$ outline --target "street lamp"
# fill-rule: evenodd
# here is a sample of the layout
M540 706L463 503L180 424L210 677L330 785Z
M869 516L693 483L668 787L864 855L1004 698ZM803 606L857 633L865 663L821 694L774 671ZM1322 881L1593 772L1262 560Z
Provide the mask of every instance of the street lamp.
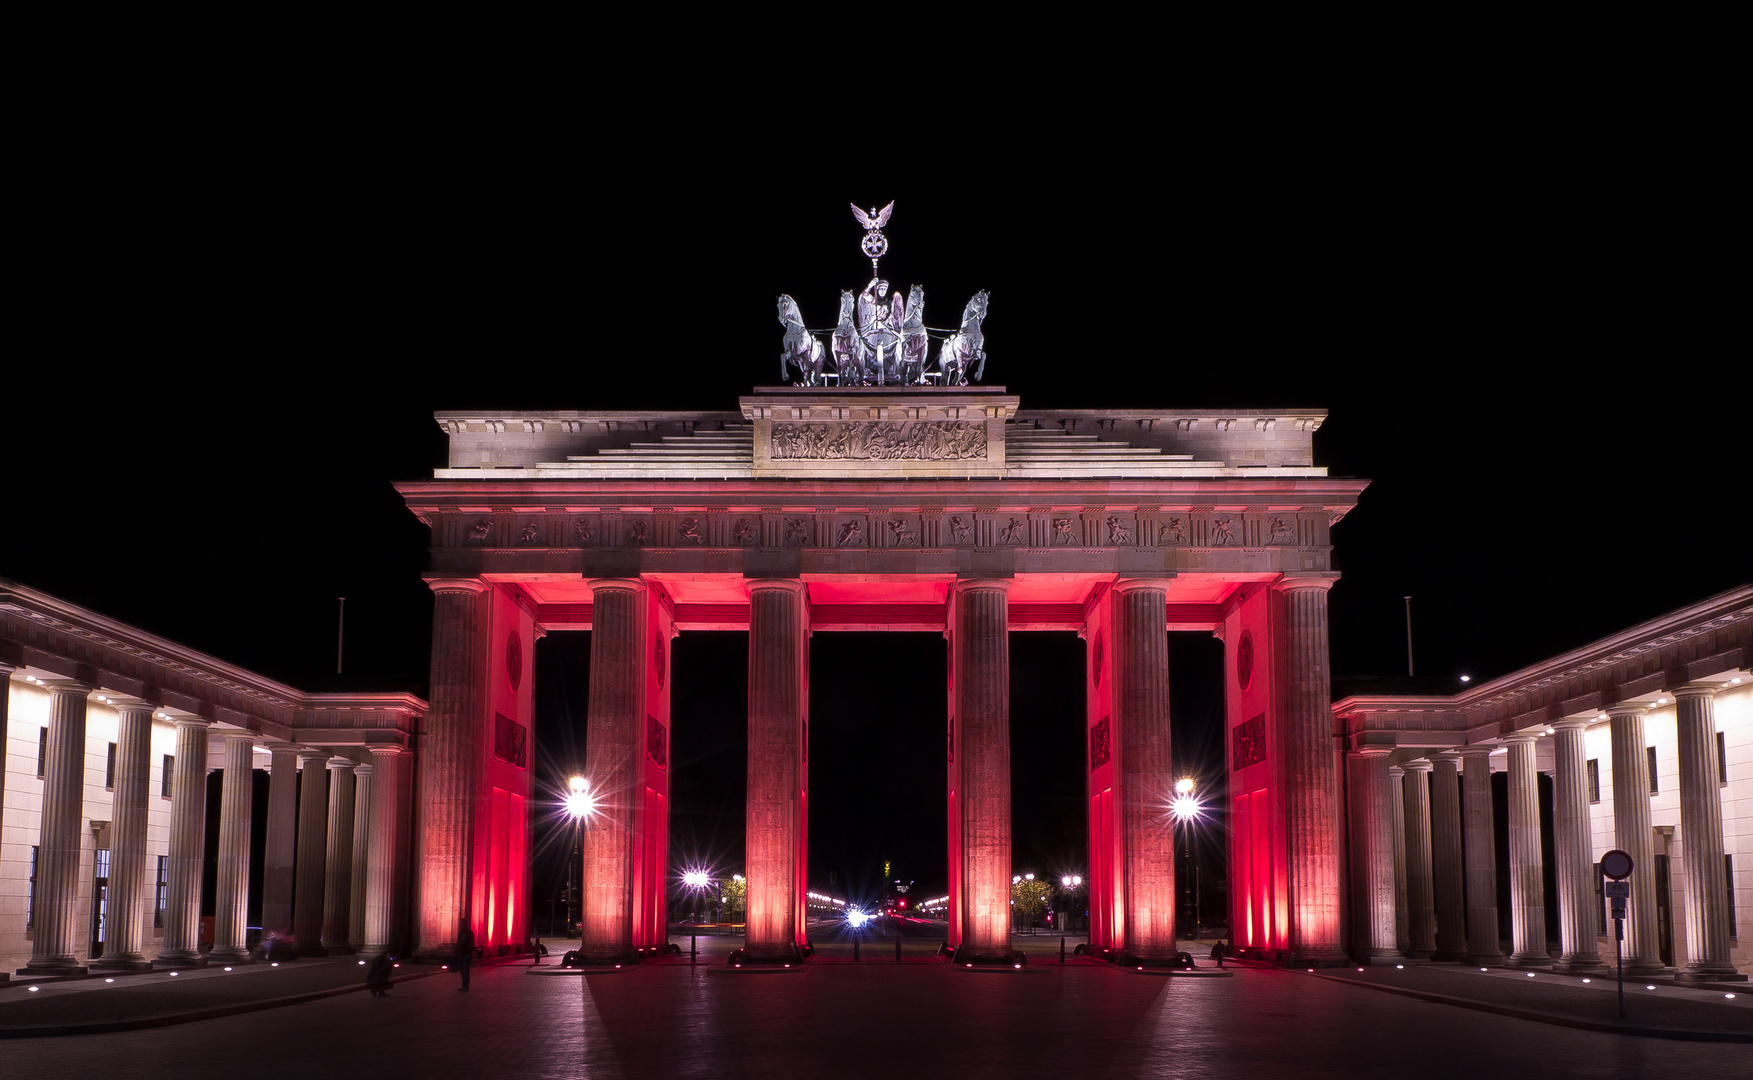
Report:
M588 782L583 776L575 775L568 780L568 793L563 802L563 808L572 819L574 826L574 854L579 864L578 888L576 894L581 919L583 894L582 827L585 819L595 811L595 799L589 792ZM569 921L572 916L569 910Z
M1202 816L1202 805L1196 796L1196 784L1192 777L1183 777L1175 783L1176 796L1170 805L1170 811L1176 823L1185 826L1186 850L1189 866L1192 871L1194 928L1195 935L1200 919L1200 900L1198 888L1198 867L1194 857L1192 827Z

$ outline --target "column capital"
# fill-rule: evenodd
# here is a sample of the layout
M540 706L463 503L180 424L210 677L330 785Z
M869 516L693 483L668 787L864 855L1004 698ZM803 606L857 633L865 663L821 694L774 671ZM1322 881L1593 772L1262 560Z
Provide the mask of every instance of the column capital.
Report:
M1583 731L1598 721L1584 718L1566 718L1549 723L1555 731L1572 730Z
M1404 767L1400 765L1390 765L1388 769L1388 775L1392 778L1400 778L1404 777L1406 771Z
M1607 706L1604 710L1610 719L1622 716L1646 717L1650 710L1645 706L1629 704Z
M106 695L108 704L120 711L145 711L150 712L155 710L159 707L154 703L140 698L127 696Z
M223 730L217 733L229 743L240 742L247 742L253 745L260 738L256 733L248 731Z
M1123 577L1114 582L1112 588L1115 593L1120 594L1127 592L1148 589L1168 591L1174 579L1166 577L1145 577L1127 578Z
M1433 765L1429 760L1423 759L1417 759L1404 762L1400 767L1407 772L1427 773L1433 771Z
M367 747L374 758L394 759L396 757L408 752L405 748L394 744L374 744Z
M308 765L314 762L326 760L330 756L327 750L317 747L300 746L296 749L302 765Z
M1518 732L1503 737L1498 741L1504 745L1524 743L1534 744L1543 736L1538 733L1526 733Z
M1389 745L1371 744L1365 744L1354 747L1347 752L1348 756L1364 758L1384 757L1389 755L1397 748Z
M374 766L369 762L354 765L354 773L356 777L369 777L374 771Z
M1695 697L1710 698L1715 696L1723 688L1713 684L1691 683L1671 691L1676 698L1685 697Z
M1001 591L1008 594L1014 582L1014 578L1007 576L998 576L988 577L970 576L966 577L958 576L953 585L953 591L957 593L976 590Z
M1338 580L1340 575L1336 572L1292 572L1283 574L1278 580L1271 583L1271 588L1277 591L1289 591L1297 589L1318 589L1327 592Z
M37 679L37 685L52 692L65 693L80 693L89 694L96 691L97 687L79 680L67 678L54 678L45 680Z
M491 586L477 578L428 577L424 580L434 593L459 592L478 594L486 591Z
M642 580L635 578L593 578L585 582L593 595L605 591L623 591L637 593L642 592L648 587Z
M1451 752L1464 759L1475 758L1486 758L1498 750L1499 746L1484 744L1470 744L1456 748Z
M167 716L179 729L190 728L208 729L212 727L213 721L207 718L195 715L181 714L172 714Z
M267 746L272 756L290 756L295 757L302 752L303 748L296 744L289 744L278 743Z
M792 577L781 577L763 578L744 578L744 589L750 596L759 591L782 591L807 598L807 587L800 579Z
M325 766L330 770L335 771L350 769L354 768L356 763L352 759L342 756L337 755L328 759Z

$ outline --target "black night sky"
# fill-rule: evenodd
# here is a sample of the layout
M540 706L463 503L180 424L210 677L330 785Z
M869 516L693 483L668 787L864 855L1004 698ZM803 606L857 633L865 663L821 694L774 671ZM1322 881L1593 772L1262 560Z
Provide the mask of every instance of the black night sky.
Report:
M987 380L1021 395L1024 407L1327 407L1316 463L1373 483L1335 534L1343 579L1331 595L1334 675L1404 674L1403 595L1412 594L1419 674L1495 676L1753 578L1747 511L1746 339L1726 328L1732 279L1696 252L1708 196L1686 204L1542 139L1510 134L1295 139L1295 145L1198 145L1132 118L1110 124L1043 126L1027 141L959 145L953 130L906 164L830 163L827 138L792 156L771 132L686 121L639 133L558 131L537 145L451 133L308 129L194 154L148 144L124 172L87 179L77 224L33 252L5 370L3 442L11 480L0 535L0 574L304 688L425 689L431 598L421 580L427 535L390 486L441 464L445 443L430 414L446 408L721 408L777 375L776 293L795 295L812 327L832 323L838 292L869 277L847 203L897 202L884 276L928 287L928 323L945 326L975 289L991 289ZM944 884L943 639L925 634L817 634L812 645L812 880L873 889L884 858L926 890ZM1015 849L1018 869L1082 869L1081 641L1071 634L1012 634ZM741 866L745 655L742 635L698 632L675 645L673 860ZM1185 767L1221 777L1219 645L1191 634L1172 641L1176 750ZM556 773L581 758L588 638L551 634L537 649L539 751ZM335 597L347 596L346 675L334 675Z

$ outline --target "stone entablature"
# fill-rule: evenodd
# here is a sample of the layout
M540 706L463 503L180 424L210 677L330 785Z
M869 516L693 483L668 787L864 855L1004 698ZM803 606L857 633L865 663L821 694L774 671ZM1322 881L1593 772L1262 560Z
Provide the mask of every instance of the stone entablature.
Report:
M1655 699L1691 683L1719 683L1727 687L1734 678L1753 683L1753 585L1745 585L1455 695L1353 695L1333 704L1336 729L1354 747L1370 744L1407 748L1434 749L1495 741L1519 732L1542 732L1546 725L1569 718L1598 723L1611 705Z

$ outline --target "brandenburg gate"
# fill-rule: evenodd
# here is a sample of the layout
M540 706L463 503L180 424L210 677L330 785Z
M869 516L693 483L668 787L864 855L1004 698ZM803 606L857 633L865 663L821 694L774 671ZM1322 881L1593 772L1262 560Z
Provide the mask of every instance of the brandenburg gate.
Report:
M441 411L450 466L399 489L432 534L430 585L436 594L431 703L421 740L416 933L422 954L447 955L463 919L488 950L526 940L533 639L548 633L591 630L586 774L599 803L585 830L583 954L592 962L628 961L665 944L671 640L690 629L748 632L747 962L794 962L803 955L810 789L809 640L815 632L887 630L942 632L949 648L944 766L949 828L949 943L960 963L1008 963L1011 824L1008 634L1073 629L1086 640L1086 754L1093 950L1146 964L1174 957L1168 632L1210 631L1224 640L1233 940L1289 962L1341 960L1341 813L1329 684L1327 599L1334 573L1330 529L1356 502L1366 482L1329 478L1311 454L1322 410L1027 410L1001 387L965 385L966 369L935 386L876 362L840 386L821 376L820 346L800 385L758 388L728 412Z

